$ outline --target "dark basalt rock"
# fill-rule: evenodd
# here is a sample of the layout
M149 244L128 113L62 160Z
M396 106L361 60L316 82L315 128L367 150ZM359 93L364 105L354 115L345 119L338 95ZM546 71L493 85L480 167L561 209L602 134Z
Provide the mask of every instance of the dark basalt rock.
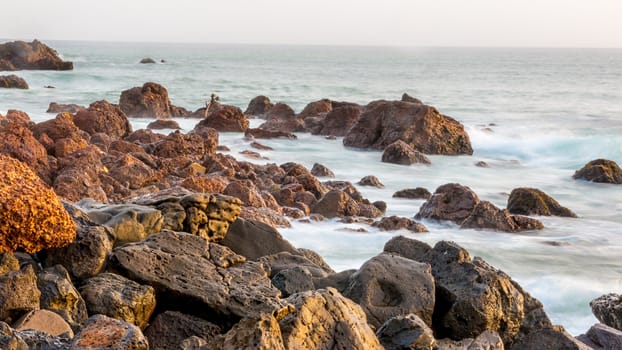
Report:
M622 331L622 295L613 293L609 293L601 296L591 301L590 306L595 317L601 322L606 325Z
M407 350L411 349L422 350L433 350L436 343L433 332L429 327L421 318L414 314L400 315L387 320L377 331L376 335L386 350Z
M450 220L460 225L472 212L480 201L476 193L469 188L458 184L446 184L439 187L431 197L421 207L415 218L420 219Z
M139 61L139 63L144 64L154 64L157 62L153 59L148 57L146 58L144 58Z
M579 170L577 170L573 176L574 179L581 179L601 183L622 184L622 170L615 161L603 159L597 159L587 163L584 167Z
M149 341L150 346L150 350L178 350L185 339L195 336L203 339L209 341L217 335L221 333L221 329L216 325L197 317L179 312L175 311L166 311L157 315L145 330L144 333Z

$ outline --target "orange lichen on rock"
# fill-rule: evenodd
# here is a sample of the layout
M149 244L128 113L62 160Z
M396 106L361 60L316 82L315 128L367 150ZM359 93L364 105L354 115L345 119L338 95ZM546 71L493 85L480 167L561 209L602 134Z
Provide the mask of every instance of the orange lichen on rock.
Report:
M76 235L76 228L73 220L64 208L54 191L47 187L39 177L25 164L15 159L5 155L0 155L0 252L13 252L17 250L23 250L29 253L37 252L44 249L64 247L73 241Z

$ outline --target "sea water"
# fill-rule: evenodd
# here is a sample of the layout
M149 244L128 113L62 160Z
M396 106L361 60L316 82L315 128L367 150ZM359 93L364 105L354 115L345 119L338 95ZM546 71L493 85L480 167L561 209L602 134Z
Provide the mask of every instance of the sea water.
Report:
M364 104L377 99L398 99L405 91L463 123L472 140L473 156L430 156L432 166L404 166L382 163L380 152L344 148L340 139L332 140L300 133L297 140L260 140L275 150L260 152L270 160L261 161L246 159L238 152L251 147L240 133L220 133L220 143L229 147L233 156L256 163L296 161L310 168L316 162L331 168L338 179L356 182L365 175L376 175L386 188L357 187L370 201L383 200L388 203L387 215L414 216L424 201L391 198L393 193L404 188L424 187L433 192L439 186L453 181L470 187L482 198L504 208L512 188L529 186L541 189L578 214L579 218L537 217L545 224L545 230L516 234L460 229L452 223L424 221L430 233L381 232L367 225L342 223L336 220L308 224L295 221L280 232L296 246L310 248L320 253L335 270L357 268L366 260L382 251L385 242L398 233L433 244L441 240L452 240L468 249L472 256L480 256L518 281L525 289L542 302L551 319L577 336L596 322L587 303L603 293L622 292L622 186L572 180L573 173L591 159L606 158L622 163L622 49L514 49L270 46L49 42L65 59L73 61L75 70L66 72L40 71L17 71L31 85L29 90L0 90L0 114L9 109L25 110L35 122L55 117L45 112L50 102L88 104L101 98L117 104L121 91L153 81L166 86L173 104L192 110L201 108L212 91L218 94L223 102L245 109L250 99L261 94L269 96L273 102L285 102L299 112L307 103L323 98ZM179 119L185 132L193 128L197 120ZM149 120L132 119L134 128L144 128ZM137 64L144 57L156 58L158 64ZM488 168L474 166L479 160L488 163Z

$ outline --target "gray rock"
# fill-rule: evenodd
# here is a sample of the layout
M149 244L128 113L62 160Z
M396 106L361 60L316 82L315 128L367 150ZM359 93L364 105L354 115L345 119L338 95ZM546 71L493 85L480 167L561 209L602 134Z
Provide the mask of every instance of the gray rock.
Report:
M279 253L262 257L259 261L264 264L269 268L269 275L272 277L281 271L297 267L303 267L315 278L322 278L333 272L332 269L321 266L301 255L296 254L292 254L288 252L281 252Z
M185 339L192 337L198 337L205 341L209 341L222 332L219 327L203 319L190 315L175 311L165 311L155 317L149 326L145 329L144 334L149 341L151 350L178 350Z
M0 276L0 321L12 323L24 314L31 310L40 309L40 303L39 299L41 294L37 287L36 276L31 266L29 265L19 270L12 271Z
M281 270L273 276L271 280L273 285L281 291L283 297L287 297L293 294L314 289L313 277L307 268L298 266L292 268Z
M102 315L96 315L89 318L82 329L80 333L75 336L70 345L70 350L104 349L117 350L149 350L149 345L147 340L139 328L132 324L118 320Z
M8 350L29 350L28 344L26 344L22 338L18 336L15 332L9 325L4 322L0 321L0 348Z
M401 217L393 216L385 217L380 220L373 223L372 226L380 229L384 231L392 231L396 230L405 229L413 232L418 233L428 232L428 229L422 224L410 219Z
M530 218L518 216L511 216L507 210L501 210L488 201L482 201L477 204L470 215L462 222L460 228L487 229L508 232L518 232L527 230L542 229L544 226L540 221Z
M503 341L497 333L492 331L485 331L475 338L476 339L469 338L458 341L454 341L447 339L437 341L436 346L436 350L504 350L505 348ZM546 348L532 348L535 349L540 349L544 350Z
M433 350L436 343L433 332L423 320L413 313L407 315L394 317L388 320L377 330L376 334L379 340L386 350Z
M435 193L421 207L415 218L420 219L449 220L454 222L460 224L471 214L475 207L480 201L476 193L469 188L458 184L453 183L443 185L436 189Z
M52 336L46 333L36 330L31 329L27 330L19 331L14 332L28 345L28 349L55 350L68 350L71 340L68 336L64 335L58 336Z
M563 350L592 350L587 345L576 339L566 332L560 327L554 327L535 330L524 336L520 337L507 348L510 350L548 349Z
M12 271L19 270L20 266L18 260L13 253L7 252L5 253L0 253L0 275L2 275L8 272Z
M390 163L404 165L421 164L430 165L431 163L430 159L422 153L417 151L411 146L405 142L401 140L397 140L397 141L387 146L384 150L382 156L381 161L385 163Z
M622 331L616 329L603 324L595 324L588 330L587 334L580 335L577 339L589 346L595 349L613 350L622 349Z
M389 240L384 246L383 251L397 254L406 258L417 261L423 261L425 256L432 248L431 246L424 242L402 236L396 236Z
M320 255L316 252L312 250L304 248L299 248L296 250L300 253L306 258L318 266L319 266L325 271L329 273L333 273L335 272L326 262L321 255Z
M600 296L589 303L593 313L599 321L604 324L619 330L622 330L622 295L613 293Z
M287 240L286 241L274 227L258 221L239 218L233 222L229 228L228 233L220 243L221 244L228 247L236 253L241 255L250 260L256 260L263 256L269 255L285 251L294 254L300 254Z
M45 269L37 274L37 284L41 294L40 302L41 308L49 310L54 312L60 316L76 331L84 324L88 317L86 305L80 294L72 283L68 272L61 264Z

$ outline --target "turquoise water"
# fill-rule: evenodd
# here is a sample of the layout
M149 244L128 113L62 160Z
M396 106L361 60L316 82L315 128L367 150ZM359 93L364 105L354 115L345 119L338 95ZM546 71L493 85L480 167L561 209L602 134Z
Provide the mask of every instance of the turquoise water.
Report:
M380 163L381 153L345 149L339 140L331 141L309 135L299 135L298 141L270 140L263 142L275 150L261 152L273 162L297 161L309 167L316 161L332 169L338 178L355 182L365 175L375 175L386 185L385 189L359 188L370 200L387 200L389 215L414 216L423 201L391 199L392 192L409 187L427 187L430 191L447 182L457 182L471 187L482 198L504 208L509 194L514 187L529 186L540 188L577 213L580 218L540 218L546 227L543 231L513 234L458 229L450 224L425 222L431 233L414 235L405 232L383 233L366 226L367 233L356 233L346 229L362 227L332 221L310 224L294 222L292 228L280 230L293 244L318 250L336 270L355 268L379 251L392 235L403 234L432 243L444 239L454 240L512 276L542 302L554 322L564 325L573 334L584 332L595 322L587 302L605 292L622 292L622 238L622 187L571 180L573 172L594 158L609 158L622 164L622 50L538 49L486 49L262 46L48 42L68 60L74 61L75 69L69 72L18 71L30 84L31 90L0 90L0 114L11 108L25 110L35 121L54 117L44 112L50 102L88 104L101 98L117 103L121 91L151 80L166 86L173 104L194 110L202 106L211 92L217 92L223 102L245 109L250 99L262 93L276 102L285 102L299 112L307 103L324 97L363 104L376 99L398 99L405 91L462 122L471 136L475 155L459 157L431 156L434 165L406 167ZM229 146L233 155L250 147L240 133L221 134L220 143ZM136 64L144 56L167 62L153 65ZM193 128L196 120L179 120L186 130ZM488 169L473 166L481 159L492 165ZM146 120L133 120L135 128L146 125Z

